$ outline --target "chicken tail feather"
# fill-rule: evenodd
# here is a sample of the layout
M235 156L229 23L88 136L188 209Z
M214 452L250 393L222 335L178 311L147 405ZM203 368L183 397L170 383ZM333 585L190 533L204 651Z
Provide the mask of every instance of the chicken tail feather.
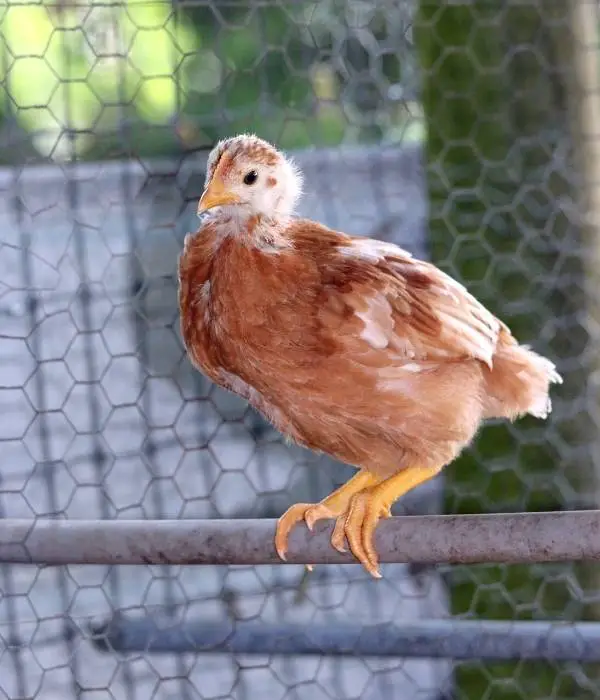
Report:
M549 395L550 385L562 383L562 378L557 371L555 365L548 359L535 353L526 346L504 342L502 337L493 358L493 366L487 378L487 403L485 407L486 418L505 418L514 419L527 413L545 420L551 411L552 405Z

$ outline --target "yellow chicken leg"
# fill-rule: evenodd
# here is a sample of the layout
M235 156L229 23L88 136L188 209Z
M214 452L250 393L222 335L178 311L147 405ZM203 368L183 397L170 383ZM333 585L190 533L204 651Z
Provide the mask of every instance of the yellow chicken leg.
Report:
M287 543L290 532L297 523L304 519L310 531L318 520L330 518L339 518L339 528L337 522L332 539L333 546L340 551L344 551L344 537L343 526L344 520L339 517L347 512L352 497L364 489L379 482L378 478L365 470L361 470L348 481L318 504L304 503L299 503L292 506L280 517L277 526L275 538L275 545L278 555L285 561L288 547Z
M375 528L380 518L389 516L392 504L403 495L414 488L432 478L439 473L440 468L430 468L410 467L374 486L367 488L352 496L343 530L353 554L374 577L381 578L378 566L378 557L373 544L373 539Z

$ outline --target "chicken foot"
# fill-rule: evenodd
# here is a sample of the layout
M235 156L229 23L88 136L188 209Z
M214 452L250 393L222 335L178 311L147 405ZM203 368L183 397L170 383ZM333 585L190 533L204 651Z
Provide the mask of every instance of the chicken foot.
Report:
M287 541L292 528L303 519L311 531L318 520L332 518L337 518L331 540L332 546L339 551L344 552L346 539L353 554L369 573L376 578L381 578L378 556L373 543L375 528L380 519L390 517L392 504L406 493L437 475L441 469L437 467L410 467L387 479L383 480L364 470L359 471L355 476L318 504L299 503L292 506L279 518L275 539L275 547L280 557L285 560L287 552ZM308 565L310 571L313 565Z
M380 577L378 556L373 543L374 534L377 523L381 518L389 517L392 504L406 493L437 475L441 469L436 467L410 467L374 486L368 487L352 496L343 526L343 534L347 539L352 552L370 574L376 578Z
M288 540L290 532L296 524L303 520L311 532L317 520L337 518L331 541L333 547L342 552L346 551L345 546L344 521L352 498L367 487L372 486L380 481L376 476L365 470L360 470L357 474L319 503L298 503L290 507L278 520L275 538L275 544L276 550L281 559L285 560L288 548ZM312 565L308 565L309 570L312 570Z

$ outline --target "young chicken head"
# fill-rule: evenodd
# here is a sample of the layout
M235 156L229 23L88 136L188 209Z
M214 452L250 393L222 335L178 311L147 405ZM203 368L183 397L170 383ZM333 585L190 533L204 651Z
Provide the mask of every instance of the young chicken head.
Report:
M198 205L199 214L215 207L224 207L232 209L231 213L240 216L261 216L277 219L284 219L290 216L293 212L302 188L302 176L293 163L267 142L252 135L242 135L220 141L209 155L205 188Z

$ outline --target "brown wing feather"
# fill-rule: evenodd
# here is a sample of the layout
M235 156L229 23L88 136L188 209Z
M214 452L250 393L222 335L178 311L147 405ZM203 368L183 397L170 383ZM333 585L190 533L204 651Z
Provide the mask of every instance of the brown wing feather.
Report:
M402 301L399 313L397 304L393 305L397 320L396 331L401 333L404 325L418 333L418 343L428 357L445 357L449 358L472 357L492 366L492 360L503 324L470 294L466 289L432 265L418 261L410 261L391 265L396 281L395 290ZM414 278L415 269L423 277L422 284L416 284Z
M321 270L324 292L322 316L326 318L328 327L340 333L342 323L346 332L360 336L376 349L386 349L400 359L453 360L467 357L478 359L491 367L500 331L510 337L508 329L460 284L431 264L413 259L410 254L395 245L365 238L353 238L307 221L294 223L295 246L304 253L310 248ZM349 318L348 309L353 311L354 318Z

